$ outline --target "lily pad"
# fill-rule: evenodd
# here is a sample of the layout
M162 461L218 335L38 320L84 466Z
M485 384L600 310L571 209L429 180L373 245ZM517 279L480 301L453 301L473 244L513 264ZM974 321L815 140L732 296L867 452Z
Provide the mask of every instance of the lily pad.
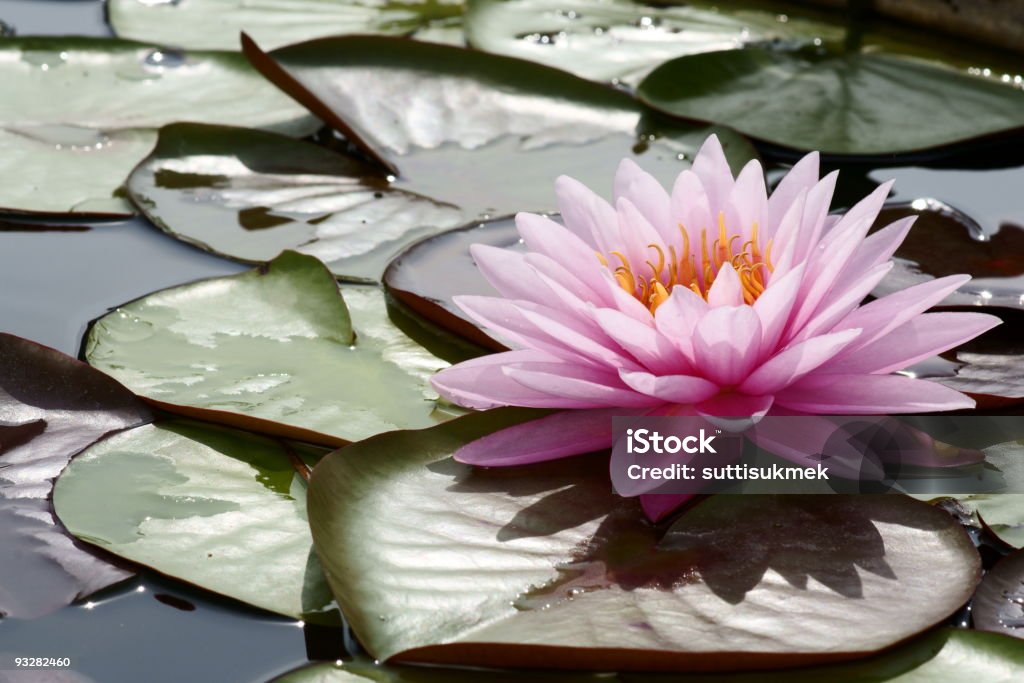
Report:
M908 203L888 207L881 212L877 224L879 228L897 219L912 215L917 216L914 226L895 254L896 267L873 291L874 296L883 296L939 277L962 273L970 274L972 279L943 301L944 306L982 306L1024 310L1024 225L1005 224L984 228L969 215L939 199L918 198Z
M258 3L241 0L112 0L108 5L109 22L118 36L193 49L238 50L240 32L247 32L265 44L276 47L324 36L347 34L370 34L415 35L422 30L429 36L433 30L459 26L463 9L461 0L312 0L298 5L287 0L264 0Z
M1024 649L1010 637L977 631L943 629L929 634L883 654L845 664L811 667L776 672L770 679L798 683L819 683L824 680L839 683L961 683L966 680L978 680L987 683L1014 683L1024 668ZM514 683L538 681L554 683L761 683L769 679L765 672L722 674L676 674L672 675L552 673L496 671L467 670L386 665L376 666L357 660L340 664L324 662L307 666L275 679L274 683L427 683L472 683L484 676L499 683Z
M166 421L121 433L84 451L61 476L54 490L54 504L61 521L79 538L119 556L212 591L270 611L313 622L337 623L337 614L311 544L306 514L306 482L297 470L315 463L324 452L221 427L185 421Z
M324 459L315 470L310 485L310 522L316 547L332 589L358 639L380 660L519 667L548 666L594 670L713 670L803 665L863 656L902 641L947 618L969 598L980 576L980 558L962 528L941 510L903 496L713 496L693 508L664 533L646 521L636 500L612 495L604 456L591 455L517 468L474 469L451 460L451 453L473 439L537 414L503 410L476 414L428 430L388 433L342 449Z
M497 296L497 292L480 273L470 253L471 245L480 243L512 250L522 245L513 219L503 218L449 231L426 239L411 246L390 263L384 275L384 284L390 293L420 316L485 348L503 350L504 346L481 330L454 302L453 297L460 295L484 295Z
M438 404L427 379L446 364L406 337L388 321L383 294L377 287L348 287L343 297L328 270L313 257L287 251L266 266L234 276L216 278L165 290L122 306L94 323L86 340L85 356L89 363L120 380L150 401L172 412L324 445L340 445L396 428L425 427L447 419L453 414Z
M268 129L301 136L316 130L319 122L264 81L236 54L213 52L184 53L134 42L97 38L33 37L5 39L0 45L0 79L5 83L5 95L0 104L0 142L5 152L0 164L0 211L35 212L52 214L121 215L133 212L117 192L132 167L152 148L156 138L154 129L176 120L234 124Z
M627 0L469 0L466 18L466 31L468 43L480 49L539 62L599 81L618 81L634 85L659 64L679 56L740 47L748 43L800 38L808 42L814 39L841 40L845 30L840 24L810 20L764 9L752 9L712 3L658 4L648 5Z
M1018 638L1024 638L1024 550L1019 550L1000 560L992 569L987 572L972 602L972 616L975 627L981 630L998 632Z
M917 60L878 54L837 53L819 48L786 51L761 48L746 48L681 57L658 67L641 83L637 96L656 109L687 119L728 125L755 139L798 150L817 150L831 155L876 156L923 151L1024 127L1024 90ZM927 117L929 125L921 125L922 117Z
M334 272L353 280L375 280L398 244L463 222L460 208L392 187L385 172L352 156L276 134L247 129L193 124L173 124L162 129L156 149L132 174L127 184L132 199L154 223L181 239L218 254L247 262L266 262L288 247L317 257Z
M73 540L54 517L49 502L53 480L75 454L108 434L146 423L153 418L144 404L113 379L64 354L12 335L0 333L0 525L0 616L37 617L130 576L131 572L107 562Z
M366 236L379 231L381 243L353 260L333 266L334 274L346 279L378 279L386 263L408 244L453 226L453 206L459 210L458 224L517 211L554 209L554 178L566 173L604 193L610 192L615 167L623 157L634 157L649 171L668 181L675 177L712 129L669 122L646 114L629 95L541 65L464 49L396 38L352 36L312 41L265 53L249 37L244 40L246 54L263 73L324 119L384 170L390 189L428 198L440 209L415 226L378 220L347 249L366 248ZM172 164L173 147L163 146L140 173L132 191L148 216L174 234L237 258L253 259L254 244L300 246L313 230L296 222L316 221L316 216L267 216L267 196L224 197L216 176L154 196L147 195L147 167ZM286 182L295 185L322 181L324 166L355 168L355 162L327 161L325 156L296 144ZM239 148L212 161L221 166L241 158L249 169L282 168L281 157L263 158L272 145L234 135ZM741 164L756 155L749 143L729 130L717 129L734 164ZM258 221L262 234L221 227L240 223L238 215ZM255 173L249 180L281 190L282 177ZM384 213L395 195L386 192L365 210ZM199 195L210 198L201 207L184 206ZM202 145L218 144L210 134Z

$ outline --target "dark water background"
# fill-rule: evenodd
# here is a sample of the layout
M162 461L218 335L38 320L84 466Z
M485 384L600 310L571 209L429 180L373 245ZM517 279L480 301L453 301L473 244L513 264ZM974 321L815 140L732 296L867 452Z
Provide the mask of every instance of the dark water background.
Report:
M333 659L341 655L342 633L316 629L259 611L144 571L136 578L48 616L33 620L0 619L0 655L71 657L74 670L97 683L261 682L312 659ZM159 289L197 279L239 272L243 267L171 239L141 219L97 224L72 231L21 230L3 225L0 217L0 328L76 356L87 324L115 306ZM944 169L941 175L915 167L914 162L892 160L899 167L899 199L908 201L921 196L934 196L974 213L986 232L996 232L1004 221L1024 225L1024 205L1019 189L1024 187L1024 151L1019 143L1013 147L1000 143L979 148L963 147L956 155L929 164ZM48 34L109 35L101 3L94 0L0 0L0 19L15 28L19 35ZM879 180L895 174L862 167L844 170L836 201L841 205L866 192ZM973 167L1004 168L998 173L964 170ZM0 548L0 553L18 552L19 548Z

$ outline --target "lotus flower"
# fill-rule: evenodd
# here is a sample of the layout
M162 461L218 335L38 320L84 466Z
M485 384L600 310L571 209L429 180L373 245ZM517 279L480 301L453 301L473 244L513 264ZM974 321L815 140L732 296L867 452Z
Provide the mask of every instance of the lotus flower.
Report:
M614 182L614 206L571 178L560 176L555 185L563 225L545 217L522 212L515 219L527 253L474 244L472 256L501 297L463 296L455 299L464 312L512 350L460 363L437 374L432 382L440 395L457 404L474 409L513 406L565 409L546 418L499 432L465 447L455 455L461 462L489 466L525 464L610 447L612 415L697 414L719 416L761 416L771 411L822 414L876 414L925 412L972 408L975 401L945 385L892 373L972 339L1000 322L992 315L962 312L923 313L970 279L966 274L939 278L864 304L865 298L892 267L891 257L914 223L910 216L868 235L893 183L884 183L842 216L828 213L837 173L819 179L818 154L809 154L794 166L769 197L760 163L751 160L734 180L718 139L708 138L690 168L679 175L670 193L628 158L620 163ZM663 505L645 501L649 515L658 516Z

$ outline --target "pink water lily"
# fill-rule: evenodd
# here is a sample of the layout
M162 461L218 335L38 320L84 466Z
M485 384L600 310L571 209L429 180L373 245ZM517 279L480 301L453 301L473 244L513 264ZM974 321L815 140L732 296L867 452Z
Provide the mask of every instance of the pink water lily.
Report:
M514 406L566 409L544 419L498 433L462 448L455 458L476 465L499 466L523 464L606 448L611 444L611 416L688 412L716 416L754 416L776 411L828 414L875 414L941 411L974 407L974 400L944 385L892 373L972 339L1000 322L992 315L962 312L924 313L970 279L966 274L941 278L862 304L865 298L892 267L891 257L913 224L910 216L868 235L891 188L887 182L842 215L828 214L837 173L819 179L818 154L809 154L796 164L769 196L761 164L751 160L734 179L718 139L711 136L688 169L679 174L670 193L628 158L620 164L614 183L614 206L571 178L559 177L555 187L563 225L545 217L521 212L515 219L527 253L475 244L472 253L480 269L501 297L463 296L455 300L468 315L512 350L461 363L439 373L432 382L441 395L457 404L475 409ZM672 501L645 501L645 508L656 518Z

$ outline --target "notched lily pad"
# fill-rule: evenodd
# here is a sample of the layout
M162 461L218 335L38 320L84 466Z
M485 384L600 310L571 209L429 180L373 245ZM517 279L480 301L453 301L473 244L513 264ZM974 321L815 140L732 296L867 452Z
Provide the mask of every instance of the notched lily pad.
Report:
M659 66L639 85L638 96L654 108L686 119L727 125L755 139L798 150L817 150L830 155L875 156L923 151L984 136L1018 130L1024 127L1024 90L922 61L881 54L838 53L820 48L793 50L746 48L681 57ZM922 116L927 116L928 125L921 125Z
M305 135L319 127L316 120L260 78L239 55L216 52L181 52L134 42L100 38L30 37L5 39L0 45L0 78L5 86L0 112L0 212L99 215L124 215L134 212L118 191L133 166L150 151L156 139L155 128L176 120L232 124L276 130L286 134Z
M54 518L49 501L53 481L74 455L108 434L146 423L153 418L145 405L116 381L78 361L57 351L11 335L0 333L0 541L0 616L35 618L132 575L130 571L107 562L73 540Z
M427 379L447 364L410 340L388 321L383 294L377 287L345 287L344 300L334 279L321 262L312 257L287 251L266 266L234 276L211 279L158 292L120 307L94 323L86 339L85 356L89 363L114 376L157 405L177 413L313 443L337 446L391 429L429 426L450 418L453 413L438 403Z
M132 198L149 219L178 238L215 253L251 263L268 261L285 249L292 248L320 259L335 273L353 280L374 281L395 251L395 245L463 222L460 208L392 187L386 172L351 156L276 134L247 129L175 123L162 129L155 151L132 172L127 185Z
M74 535L107 551L204 588L274 612L317 623L337 624L338 617L312 548L306 516L306 484L299 471L315 463L325 452L212 425L183 421L166 421L121 433L84 451L58 480L53 501L59 517Z
M447 29L459 30L463 8L461 0L315 0L300 5L286 0L265 0L255 3L244 0L112 0L108 5L108 16L112 27L119 36L194 49L238 50L240 32L247 32L266 44L275 47L329 35L360 34L421 35L430 39Z
M514 667L549 666L595 670L714 670L795 666L853 658L888 647L941 622L966 601L980 577L980 558L962 528L944 512L904 496L713 497L696 506L665 533L647 523L636 502L612 495L605 458L593 455L523 467L475 470L452 461L451 454L464 443L537 413L494 411L472 415L429 430L385 434L348 447L320 461L310 482L310 518L314 542L335 595L361 642L379 659Z

